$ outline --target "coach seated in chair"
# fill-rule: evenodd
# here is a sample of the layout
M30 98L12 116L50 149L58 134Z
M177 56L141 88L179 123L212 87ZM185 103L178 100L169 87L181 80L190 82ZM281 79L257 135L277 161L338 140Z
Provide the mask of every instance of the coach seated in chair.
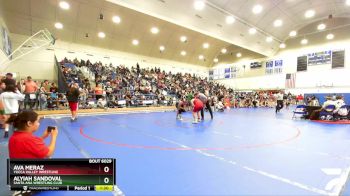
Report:
M335 104L334 101L333 101L331 96L327 96L326 99L326 100L323 104L321 109L316 110L312 111L311 115L310 116L310 120L317 120L319 119L319 115L322 110L326 110L324 109L329 105L333 105Z
M342 106L347 104L345 102L343 98L343 97L338 95L337 97L336 95L336 101L335 99L334 104L336 107L334 113L337 113Z
M343 97L338 95L337 97L336 95L336 100L334 102L335 107L334 114L334 115L337 120L342 119L348 119L348 117L347 117L349 113L348 109L350 108L347 106L345 106L346 104L343 98ZM341 107L344 106L346 107Z

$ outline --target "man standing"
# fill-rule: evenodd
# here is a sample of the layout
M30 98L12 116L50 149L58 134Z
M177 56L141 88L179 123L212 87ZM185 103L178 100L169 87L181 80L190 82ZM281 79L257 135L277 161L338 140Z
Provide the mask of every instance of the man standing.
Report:
M14 85L15 87L16 83L16 82L13 78L13 74L11 73L7 73L6 76L5 80L4 78L2 82L4 82L6 86L10 85Z
M281 108L282 110L283 106L283 94L280 92L278 92L275 96L275 97L277 101L277 103L275 113L279 112Z
M38 88L37 84L33 81L31 76L29 76L28 75L27 80L25 83L25 92L24 90L25 96L25 106L24 106L26 109L26 105L29 104L31 110L34 106L36 102L36 93L38 89Z
M196 97L202 101L203 105L205 105L205 108L208 109L209 113L210 111L211 119L213 119L213 114L208 100L207 96L202 93L198 92L195 94L195 98ZM204 119L204 106L201 110L201 117L203 121Z

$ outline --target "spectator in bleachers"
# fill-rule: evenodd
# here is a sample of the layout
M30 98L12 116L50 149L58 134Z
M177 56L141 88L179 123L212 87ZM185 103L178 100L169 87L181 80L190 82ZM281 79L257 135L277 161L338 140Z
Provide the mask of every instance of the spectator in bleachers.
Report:
M98 84L94 89L94 92L96 100L97 101L101 98L103 97L104 89L103 91L102 84Z
M46 93L50 92L50 89L51 87L48 80L44 80L44 81L41 86L45 92Z
M41 110L46 108L47 106L47 100L48 90L47 92L43 85L40 87L39 94L39 102L40 108Z

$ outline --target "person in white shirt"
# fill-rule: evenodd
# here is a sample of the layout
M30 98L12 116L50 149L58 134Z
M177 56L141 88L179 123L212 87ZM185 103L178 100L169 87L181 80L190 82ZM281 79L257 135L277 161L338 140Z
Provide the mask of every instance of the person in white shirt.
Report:
M324 109L329 105L335 105L335 103L332 99L332 97L328 96L327 95L326 100L323 104L322 107L322 109Z
M334 101L334 106L335 104L336 108L334 112L335 113L337 113L341 106L342 108L343 105L347 105L345 103L345 101L344 101L342 96L336 96L336 101Z
M224 107L225 107L222 102L223 101L219 101L216 105L216 110L222 112L224 111Z
M6 86L5 92L3 92L0 96L0 100L2 104L2 108L0 108L2 117L5 121L6 122L8 118L12 115L16 115L17 114L19 109L19 105L18 101L23 101L25 97L25 95L21 94L15 86L16 85L9 84L11 85ZM9 128L9 124L7 123L5 123L5 130L4 137L7 138L8 136Z

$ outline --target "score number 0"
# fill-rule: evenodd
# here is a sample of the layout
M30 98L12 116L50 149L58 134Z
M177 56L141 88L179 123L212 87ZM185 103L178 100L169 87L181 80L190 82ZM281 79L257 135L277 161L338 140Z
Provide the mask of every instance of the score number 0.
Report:
M107 166L105 166L103 170L106 174L107 173L109 172L109 167ZM107 177L104 178L104 183L107 184L109 183L109 178Z

